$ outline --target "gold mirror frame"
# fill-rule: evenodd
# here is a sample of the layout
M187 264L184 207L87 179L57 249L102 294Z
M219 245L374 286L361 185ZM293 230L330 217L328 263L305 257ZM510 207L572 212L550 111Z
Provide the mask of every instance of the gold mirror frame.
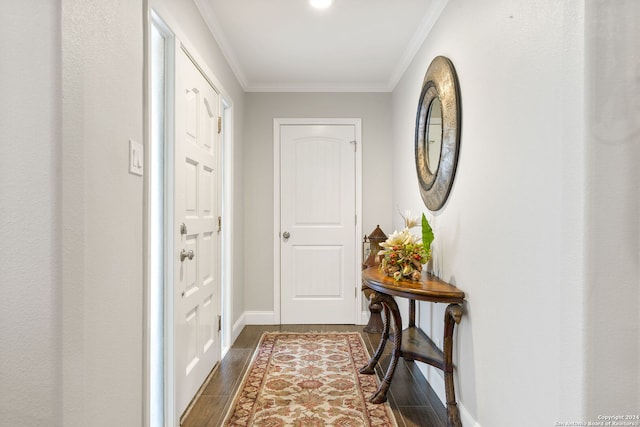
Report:
M459 83L453 64L448 58L439 55L430 64L425 75L419 100L416 119L415 140L415 159L420 191L423 201L429 210L436 211L442 208L448 197L451 190L456 170L460 143L461 119L461 109ZM442 146L437 170L433 174L429 169L427 162L428 152L426 148L428 141L428 130L429 112L431 104L436 97L440 100L442 107Z

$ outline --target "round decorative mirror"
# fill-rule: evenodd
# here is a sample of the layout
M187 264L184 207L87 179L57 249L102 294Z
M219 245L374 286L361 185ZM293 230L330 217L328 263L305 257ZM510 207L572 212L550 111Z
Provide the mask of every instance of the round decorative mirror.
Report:
M415 158L419 184L421 195L425 204L430 211L440 210L446 201L451 190L456 169L459 146L461 121L460 112L460 99L458 82L454 67L450 60L439 55L432 62L428 68L423 83L417 110L415 137Z

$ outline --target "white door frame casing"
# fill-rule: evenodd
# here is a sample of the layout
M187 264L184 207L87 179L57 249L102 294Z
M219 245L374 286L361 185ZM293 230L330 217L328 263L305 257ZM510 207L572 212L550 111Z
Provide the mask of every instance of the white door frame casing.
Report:
M145 280L145 353L144 358L145 386L143 426L158 427L151 424L152 396L150 376L152 375L150 361L152 349L150 345L152 322L150 317L151 295L149 249L149 221L151 214L149 203L149 195L150 139L151 120L149 116L151 85L151 64L150 28L155 25L160 27L167 43L166 49L165 100L167 118L165 144L163 151L165 166L164 175L164 229L165 237L164 306L163 363L164 367L163 402L163 427L174 427L173 421L181 414L175 414L174 364L173 297L169 285L173 279L173 266L170 261L175 253L172 236L173 228L173 209L172 205L173 189L173 105L174 56L176 49L183 48L194 61L209 83L219 92L223 106L226 110L226 132L218 147L222 154L219 158L218 167L224 175L218 192L219 204L225 197L221 208L222 222L222 235L220 253L224 250L227 255L218 271L225 280L220 280L219 293L219 312L223 305L227 308L226 316L222 318L222 327L226 341L221 343L221 358L231 346L231 314L230 310L233 293L231 285L233 278L233 241L230 237L233 224L234 185L233 178L234 149L233 144L233 102L228 93L217 79L178 24L167 11L148 5L146 16L146 29L147 40L145 47L147 60L145 74L147 95L145 108L147 133L146 138L145 162L147 169L145 176L146 241Z
M281 201L280 178L280 127L284 125L351 125L355 126L356 142L355 171L355 192L356 225L354 234L356 269L356 280L354 286L358 287L356 291L355 308L355 317L357 325L367 323L362 317L362 293L358 291L361 280L362 253L361 249L362 221L362 135L360 118L273 118L273 145L274 177L273 187L274 193L274 214L273 237L274 267L273 290L273 324L279 324L281 320L281 267L280 240Z
M145 76L146 93L145 102L146 147L144 151L145 209L145 302L144 310L145 322L145 347L144 362L145 386L143 427L152 427L167 426L167 417L173 415L173 405L166 405L166 398L174 393L170 379L173 374L172 365L167 369L166 360L168 353L167 346L173 346L172 336L168 332L166 311L169 304L166 290L168 277L172 277L172 265L169 261L169 250L173 245L172 239L166 240L171 231L168 225L172 220L172 209L168 206L166 198L168 194L172 194L171 181L167 179L172 169L172 159L169 147L169 140L173 130L171 117L173 113L173 60L175 36L163 20L153 10L148 9L146 31L148 38L145 48L147 62ZM154 55L160 53L153 50L152 29L156 30L163 39L162 55L163 79L162 100L161 111L152 112L154 89L152 85L158 71L154 62ZM158 120L162 127L162 135L153 135L153 126ZM154 249L159 243L162 247L159 251ZM157 322L162 322L162 327L158 328ZM154 221L160 222L154 229Z

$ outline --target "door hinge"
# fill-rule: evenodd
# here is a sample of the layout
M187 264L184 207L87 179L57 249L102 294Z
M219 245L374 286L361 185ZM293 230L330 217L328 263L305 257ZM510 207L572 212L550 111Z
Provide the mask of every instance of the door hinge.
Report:
M218 331L221 331L221 315L218 315Z
M354 140L349 142L352 144L353 144L354 148L354 151L357 151L357 141Z
M217 232L220 233L221 231L221 216L218 216L217 221L218 223L218 227Z
M357 225L357 213L355 216L355 221L354 225Z
M220 115L218 118L217 126L217 130L218 134L220 134L222 129L222 119Z

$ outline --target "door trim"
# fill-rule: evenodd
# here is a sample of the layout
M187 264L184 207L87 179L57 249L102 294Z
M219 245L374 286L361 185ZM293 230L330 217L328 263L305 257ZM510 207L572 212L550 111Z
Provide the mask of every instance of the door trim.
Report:
M223 216L222 231L226 239L221 239L219 253L226 252L228 257L218 270L225 280L219 278L219 311L223 305L227 307L226 316L222 318L222 329L230 332L226 333L227 342L219 342L222 358L231 345L232 312L233 290L232 291L234 249L231 235L234 213L234 161L235 153L233 141L234 111L234 103L232 98L187 37L177 21L160 5L147 5L145 11L145 123L146 129L145 170L145 285L144 375L144 411L142 423L144 427L160 427L151 423L151 411L156 410L162 413L162 427L174 427L176 418L175 409L175 381L173 349L173 298L169 286L164 286L162 362L164 376L161 408L151 408L159 402L151 402L151 366L150 361L152 349L150 343L151 330L154 326L150 316L152 286L150 280L149 242L151 210L149 203L150 132L151 127L150 116L151 70L150 63L151 47L150 40L151 26L155 24L160 26L166 38L166 84L165 91L166 125L163 151L165 166L163 173L164 222L165 244L163 261L164 267L163 280L165 284L173 282L173 273L171 260L174 254L173 241L173 190L172 186L173 168L173 99L175 72L175 52L182 47L198 66L205 77L220 94L221 102L227 110L226 122L227 128L226 138L220 141L218 148L222 150L222 156L218 156L218 165L227 179L220 188L217 197L225 197L224 202L220 207Z
M361 118L273 118L273 146L274 178L273 184L274 196L273 249L274 254L273 301L273 324L281 324L281 273L280 268L281 264L280 243L280 205L281 201L280 184L280 126L285 125L355 125L356 140L355 173L356 214L357 220L354 234L356 269L356 283L353 285L359 288L358 284L361 283L361 275L362 253L361 249L362 221L362 147ZM356 324L365 324L362 314L362 292L354 291L356 295L354 308Z

